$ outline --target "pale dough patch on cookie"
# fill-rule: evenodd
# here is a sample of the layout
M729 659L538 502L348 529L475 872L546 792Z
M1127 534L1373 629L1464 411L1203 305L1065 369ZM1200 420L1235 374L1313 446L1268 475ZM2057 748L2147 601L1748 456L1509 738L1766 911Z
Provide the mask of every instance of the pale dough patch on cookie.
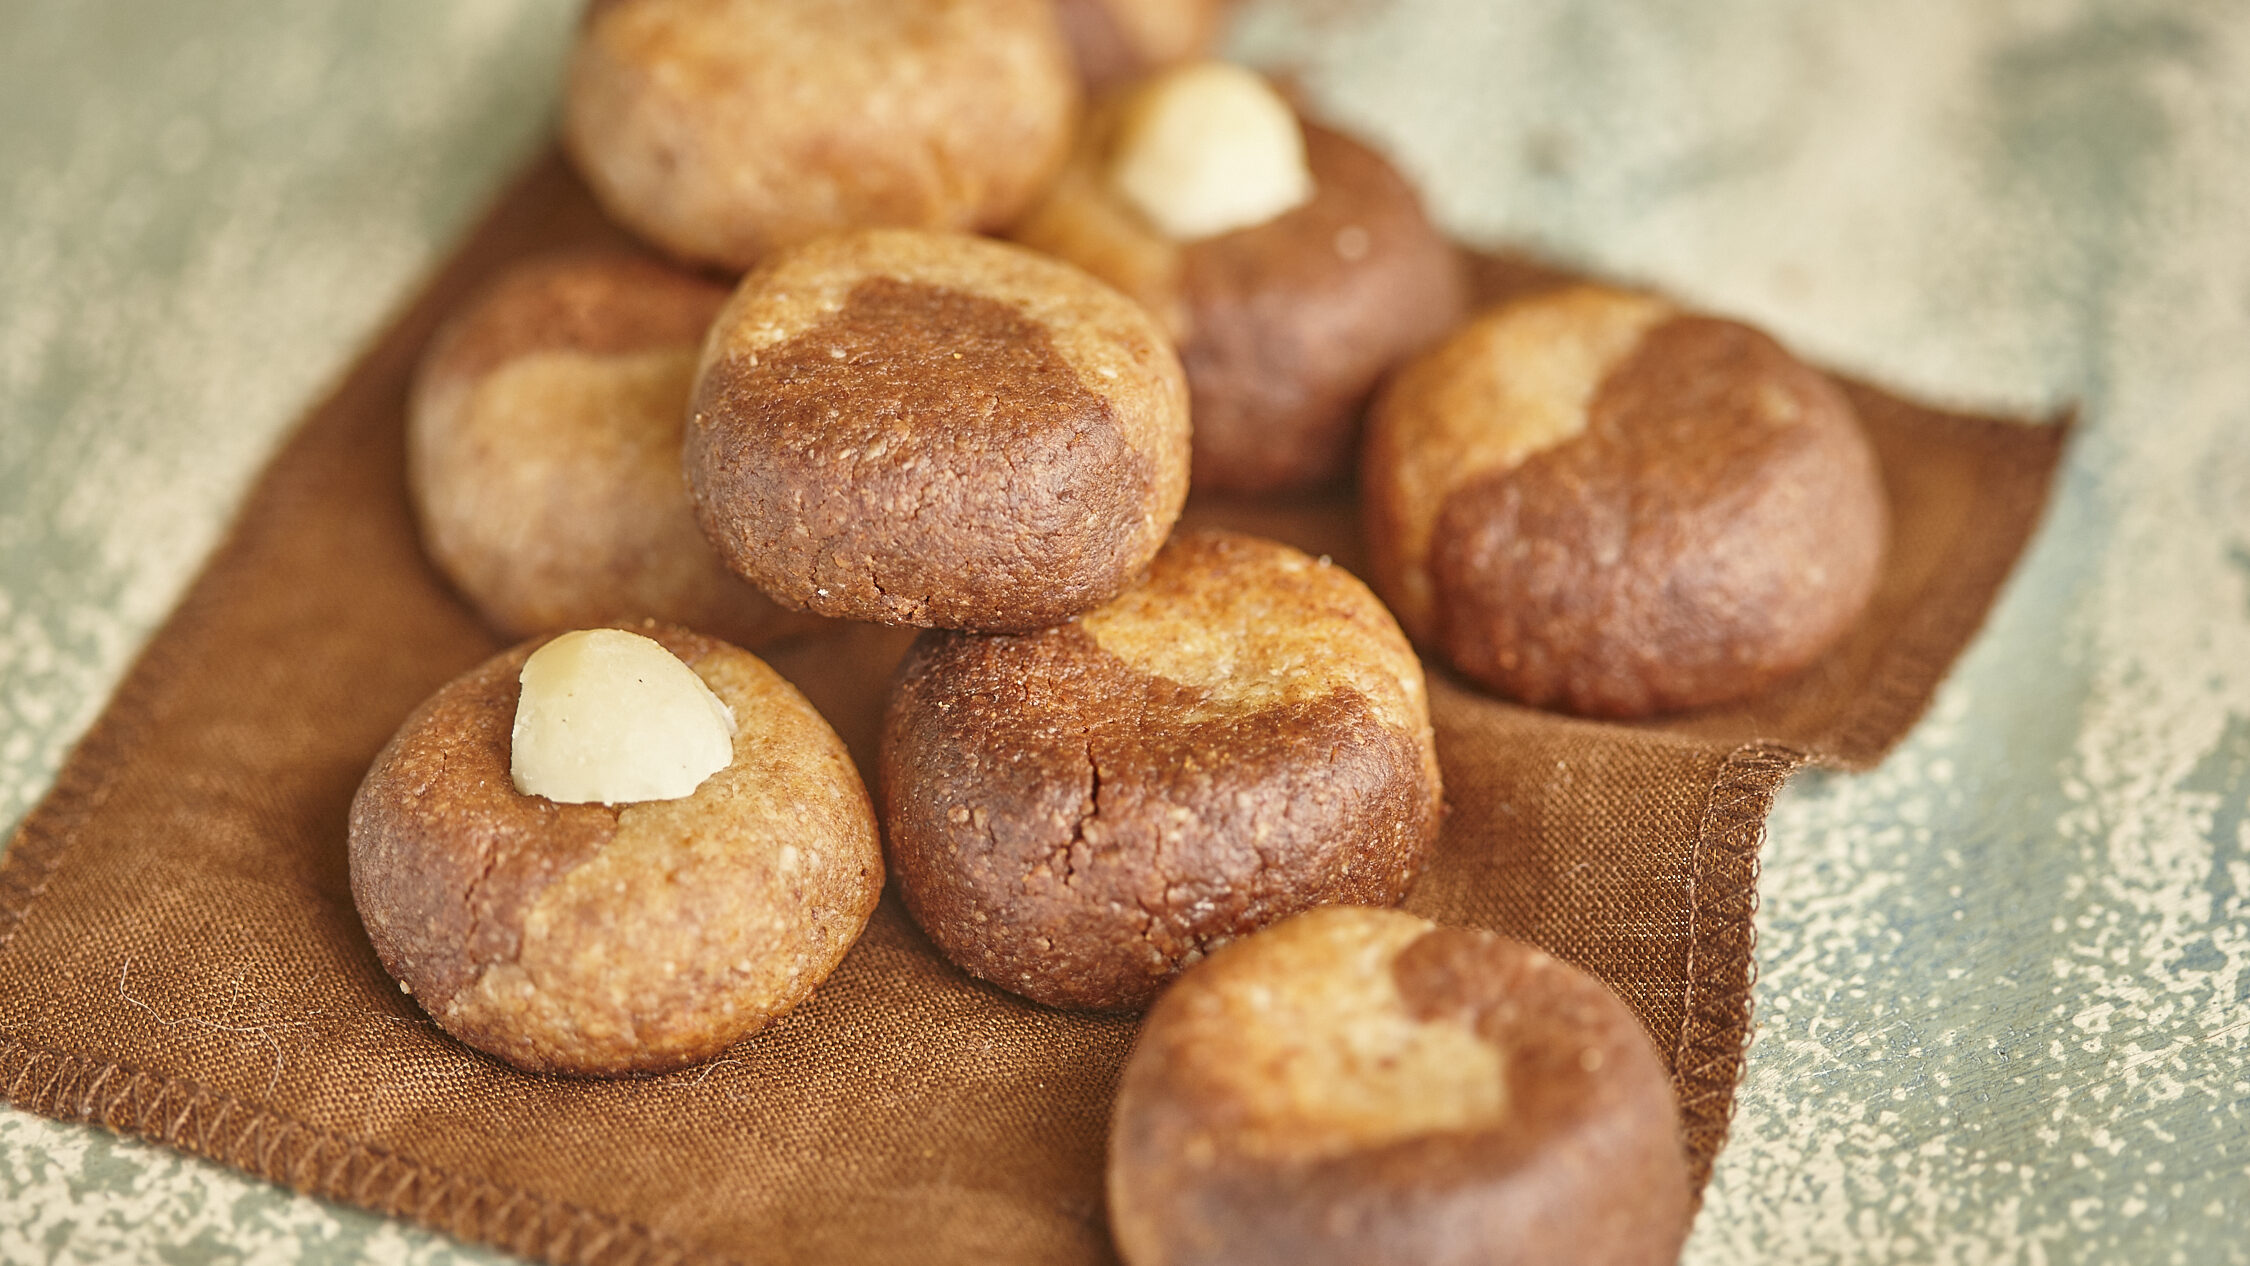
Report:
M588 616L630 615L635 594L644 610L677 595L732 586L695 528L677 466L682 427L695 369L695 348L688 345L612 354L553 349L519 355L478 379L464 397L451 387L418 410L412 456L429 550L483 603L498 603L508 627L539 628ZM612 586L622 599L618 611L587 611L576 596L607 577L619 556L631 556L639 569L636 585Z
M1305 1159L1336 1156L1422 1135L1487 1129L1507 1117L1508 1104L1504 1057L1458 1014L1417 1021L1396 984L1392 964L1401 951L1434 928L1428 921L1398 911L1328 906L1249 937L1215 958L1195 977L1183 1025L1201 1038L1175 1041L1168 1048L1197 1067L1181 1069L1181 1077L1239 1111L1239 1127L1225 1143L1246 1154Z
M1450 494L1469 482L1513 467L1580 434L1587 425L1590 404L1605 379L1633 354L1649 331L1676 313L1674 307L1654 297L1596 286L1579 286L1510 304L1475 321L1405 371L1390 396L1394 410L1381 440L1392 449L1398 511L1397 556L1401 617L1408 628L1426 636L1434 600L1428 562L1436 520Z
M696 350L688 346L610 355L565 351L534 352L508 362L478 382L456 426L429 444L462 450L429 458L432 463L464 459L482 450L488 459L472 467L479 479L433 487L426 492L434 525L460 515L489 525L491 504L544 504L556 479L573 478L601 456L621 483L640 472L655 453L667 468L676 465L680 426L650 427L647 419L684 414L693 380ZM554 524L523 518L516 525L528 534L549 532ZM533 553L536 541L509 541L512 552ZM563 433L573 437L571 446L554 442ZM490 453L505 453L507 461L490 460Z
M1290 548L1252 538L1183 534L1159 556L1142 582L1080 620L1080 629L1130 668L1205 692L1205 698L1186 715L1189 721L1251 713L1352 688L1367 698L1380 720L1408 734L1420 734L1426 725L1425 684L1413 651L1376 597L1345 569Z

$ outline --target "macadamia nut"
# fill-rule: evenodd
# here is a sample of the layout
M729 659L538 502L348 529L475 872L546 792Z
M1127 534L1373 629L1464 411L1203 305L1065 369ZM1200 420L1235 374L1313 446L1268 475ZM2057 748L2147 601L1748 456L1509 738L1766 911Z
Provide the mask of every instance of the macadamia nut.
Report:
M1314 189L1301 128L1289 104L1258 74L1233 64L1206 61L1165 73L1138 89L1126 107L1112 160L1111 177L1119 192L1163 233L1178 241L1194 241L1265 223L1310 200Z
M731 761L735 721L729 709L687 665L652 639L619 629L592 629L563 634L533 653L524 664L511 744L511 775L518 791L562 803L615 804L685 798Z

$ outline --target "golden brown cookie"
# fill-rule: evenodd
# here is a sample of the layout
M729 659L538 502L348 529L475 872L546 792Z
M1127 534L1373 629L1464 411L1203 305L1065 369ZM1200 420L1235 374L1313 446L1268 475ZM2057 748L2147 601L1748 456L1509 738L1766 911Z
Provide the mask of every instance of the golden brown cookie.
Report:
M580 255L533 261L501 277L435 338L418 374L408 416L408 482L426 548L437 565L492 626L508 637L650 616L753 646L809 625L807 618L777 606L725 568L695 525L678 459L699 344L728 293L720 286L647 260L625 255Z
M454 680L414 713L376 760L351 807L349 844L353 897L383 965L441 1026L465 1042L526 1070L594 1075L658 1072L705 1059L804 1000L854 943L880 895L883 871L873 814L863 785L840 740L801 695L752 654L681 630L645 624L639 630L682 659L733 713L733 761L685 798L618 805L561 804L517 791L511 776L511 740L523 664L539 643L524 643Z
M1152 1009L1123 1074L1110 1136L1109 1208L1118 1251L1128 1266L1279 1266L1572 1263L1576 1266L1657 1266L1677 1258L1693 1211L1671 1090L1655 1049L1628 1008L1592 977L1533 948L1486 932L1445 928L1397 911L1333 908L1311 911L1229 946L1186 975Z
M1228 0L1055 0L1056 10L1079 72L1089 89L1097 92L1144 76L1149 72L1203 55L1217 37L1220 22L1229 6Z
M1394 622L1366 588L1342 569L1266 540L1192 530L1174 538L1138 586L1077 622L1020 638L923 634L902 664L887 713L880 761L891 862L909 909L947 957L970 973L1049 1005L1100 1010L1139 1009L1171 976L1215 945L1315 904L1399 901L1438 827L1440 785L1420 666Z
M564 145L604 207L618 220L680 258L740 271L772 251L830 230L871 224L965 230L1001 227L1018 215L1051 176L1067 150L1078 107L1077 78L1049 0L598 0L587 13L569 73L563 124Z
M1355 139L1316 123L1302 122L1303 149L1313 188L1310 200L1263 223L1193 241L1170 238L1119 189L1114 167L1120 125L1136 105L1129 92L1096 111L1066 167L1044 200L1010 231L1014 239L1075 263L1142 302L1163 321L1179 348L1192 391L1194 424L1193 477L1197 490L1256 493L1318 485L1348 472L1355 455L1362 405L1381 375L1397 361L1437 340L1459 320L1467 300L1463 270L1455 249L1426 218L1412 186L1378 154Z
M1073 268L1017 246L959 235L870 229L828 237L778 256L746 278L714 328L702 360L684 453L699 522L728 564L779 601L819 613L880 623L1021 632L1061 621L1117 595L1156 552L1184 502L1188 440L1185 386L1177 360L1161 332L1141 308Z
M1806 666L1847 629L1872 595L1888 535L1888 509L1873 454L1843 393L1761 333L1738 323L1682 312L1651 296L1587 286L1526 299L1487 314L1401 371L1372 412L1361 490L1376 583L1410 632L1465 674L1520 702L1596 716L1637 717L1743 698Z

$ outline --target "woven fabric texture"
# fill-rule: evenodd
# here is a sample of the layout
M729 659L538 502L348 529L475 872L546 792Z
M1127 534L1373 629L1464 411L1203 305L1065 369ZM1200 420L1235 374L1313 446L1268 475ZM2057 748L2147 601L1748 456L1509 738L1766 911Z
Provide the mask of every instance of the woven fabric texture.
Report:
M706 1065L657 1079L599 1082L527 1076L463 1048L434 1027L375 961L348 894L345 811L369 760L417 702L499 647L422 558L404 497L401 426L409 374L430 332L474 287L512 260L557 248L620 243L558 160L548 157L514 186L420 297L312 414L257 484L230 535L103 713L0 865L0 1086L18 1107L143 1136L300 1188L552 1262L1101 1262L1112 1258L1102 1205L1103 1152L1112 1087L1135 1034L1131 1020L1056 1013L970 981L942 960L890 896L838 972L797 1013ZM1841 648L1783 688L1741 706L1638 726L1585 722L1508 706L1436 671L1431 690L1450 807L1443 837L1408 906L1430 917L1522 936L1597 973L1633 1005L1672 1067L1699 1183L1724 1139L1749 1032L1758 847L1774 791L1806 761L1862 769L1903 736L1985 614L2038 518L2066 430L1938 412L1849 385L1883 462L1897 533L1877 602ZM831 718L866 770L888 675L907 636L854 626L791 643L768 656ZM1353 507L1332 496L1284 503L1197 503L1189 518L1259 531L1356 563ZM1486 260L1480 274L1489 296L1550 284L1561 275L1515 261Z

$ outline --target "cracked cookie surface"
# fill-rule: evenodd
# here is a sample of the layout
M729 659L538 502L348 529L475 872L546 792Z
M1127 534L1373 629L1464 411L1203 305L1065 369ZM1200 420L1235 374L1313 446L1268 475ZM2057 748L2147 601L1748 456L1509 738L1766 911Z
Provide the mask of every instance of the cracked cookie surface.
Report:
M541 641L516 646L450 683L417 710L375 762L352 805L349 842L353 897L382 963L442 1027L469 1044L527 1070L595 1075L661 1072L706 1057L760 1028L807 997L857 939L879 896L884 872L870 802L842 743L803 697L756 657L720 642L658 625L636 627L682 659L731 710L736 720L733 761L683 799L618 805L562 804L516 791L508 768L521 665Z
M886 721L881 759L892 862L909 908L943 952L970 973L1049 1005L1102 1010L1139 1009L1177 972L1218 944L1315 904L1395 904L1416 872L1438 822L1439 782L1420 667L1387 611L1343 569L1258 538L1198 530L1175 537L1135 588L1077 622L1023 637L924 634L901 666Z
M1119 592L1154 554L1177 517L1185 494L1188 433L1185 381L1168 342L1143 310L1075 269L1018 247L949 234L874 231L830 237L779 257L747 278L713 328L702 357L684 455L698 522L729 565L782 603L827 615L892 624L994 631L1036 630L1094 607Z

